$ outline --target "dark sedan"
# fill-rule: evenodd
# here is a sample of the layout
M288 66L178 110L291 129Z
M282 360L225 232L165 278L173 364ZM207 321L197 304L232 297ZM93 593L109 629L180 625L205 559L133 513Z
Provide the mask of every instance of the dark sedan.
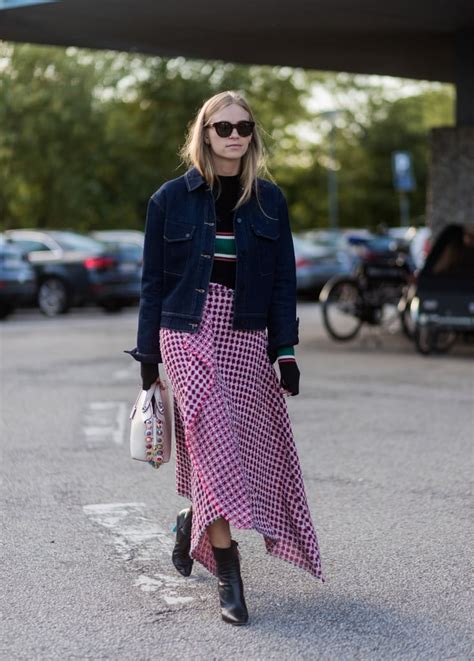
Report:
M0 236L0 319L4 319L15 310L17 306L33 301L35 296L36 288L36 278L34 270L19 250L15 246L8 243L3 236Z
M293 235L293 241L295 252L297 287L298 294L314 298L318 296L320 290L332 276L350 273L353 267L354 259L350 252L338 246L319 244L297 235Z
M37 302L40 309L46 316L54 316L67 312L71 306L94 302L107 311L117 311L126 305L138 302L140 293L141 271L141 256L114 246L105 245L91 238L72 231L44 230L22 230L6 230L5 236L28 256L29 261L36 271L38 281L37 294Z

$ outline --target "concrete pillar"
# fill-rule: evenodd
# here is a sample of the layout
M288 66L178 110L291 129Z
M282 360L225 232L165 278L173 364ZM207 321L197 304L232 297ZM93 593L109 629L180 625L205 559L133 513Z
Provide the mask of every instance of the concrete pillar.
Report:
M474 126L446 127L431 130L431 157L427 203L427 224L431 226L435 237L445 225L450 223L465 224L474 224Z
M448 223L467 224L474 224L474 27L457 32L456 37L455 52L456 74L456 127L446 127L433 129L430 136L431 144L431 157L427 198L427 223L432 229L435 237Z
M459 31L456 35L455 53L456 71L456 122L457 126L474 126L474 28Z

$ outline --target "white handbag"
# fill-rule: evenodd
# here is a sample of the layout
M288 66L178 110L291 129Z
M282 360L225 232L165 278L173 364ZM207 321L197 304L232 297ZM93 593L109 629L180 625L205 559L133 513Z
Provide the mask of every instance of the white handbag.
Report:
M150 463L154 468L158 468L169 461L171 453L172 429L172 396L169 385L161 379L155 382L148 391L141 390L130 414L131 425L130 436L130 452L133 459Z

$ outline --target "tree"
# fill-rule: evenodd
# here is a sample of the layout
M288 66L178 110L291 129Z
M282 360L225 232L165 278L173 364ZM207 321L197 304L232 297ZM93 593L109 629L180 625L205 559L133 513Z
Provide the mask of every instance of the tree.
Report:
M3 226L63 226L86 227L100 206L100 187L96 175L103 138L103 122L93 94L98 79L94 64L80 64L73 58L66 56L63 49L1 44L1 56L4 63L0 79L0 216Z
M410 83L414 93L406 96L406 80L390 85L376 77L306 71L287 67L247 66L219 62L161 58L131 54L0 43L0 227L69 227L81 230L118 227L143 228L148 197L161 183L184 172L178 155L187 126L206 97L226 89L243 90L259 121L268 154L269 170L288 197L293 229L328 226L327 167L337 167L341 226L371 226L398 223L398 201L392 186L391 151L405 148L413 153L418 187L411 200L414 215L423 214L428 154L427 136L430 126L452 123L453 93L449 86ZM328 124L310 104L321 90L329 93L340 113L337 120L336 163L328 162Z

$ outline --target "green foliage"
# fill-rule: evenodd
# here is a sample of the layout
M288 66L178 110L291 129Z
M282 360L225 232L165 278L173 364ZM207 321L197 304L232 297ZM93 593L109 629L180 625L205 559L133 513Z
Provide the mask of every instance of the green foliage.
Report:
M94 107L93 91L97 81L93 65L80 65L61 50L51 48L39 49L28 46L3 46L1 55L9 61L0 74L0 216L5 226L65 226L87 227L91 213L96 213L100 200L100 186L95 173L101 158L96 144L102 141L102 120L99 109ZM83 204L84 198L89 200L88 208Z
M351 147L351 135L342 130L340 151L341 155L340 185L341 197L340 211L342 223L347 226L366 226L374 228L378 223L383 222L390 226L399 224L399 201L392 184L391 155L394 150L411 151L416 182L416 190L410 194L411 218L421 218L425 214L427 175L430 155L429 150L429 129L436 125L448 125L453 123L453 100L445 89L427 91L417 95L399 99L390 104L371 101L369 105L369 122L362 126L356 144Z
M427 136L430 126L452 123L452 93L447 86L416 88L411 96L387 98L386 86L370 77L304 71L285 67L245 66L212 61L202 62L115 53L0 43L0 227L67 227L83 230L118 227L142 228L148 196L164 181L185 171L178 155L188 123L206 98L226 88L243 90L261 125L271 173L287 193L294 229L327 225L327 166L337 166L341 226L372 226L382 221L395 225L398 221L398 204L391 181L391 151L405 148L413 153L418 187L412 198L414 214L423 214L428 156ZM335 165L328 161L328 121L310 110L309 101L322 90L330 93L337 106L344 109L337 118Z

